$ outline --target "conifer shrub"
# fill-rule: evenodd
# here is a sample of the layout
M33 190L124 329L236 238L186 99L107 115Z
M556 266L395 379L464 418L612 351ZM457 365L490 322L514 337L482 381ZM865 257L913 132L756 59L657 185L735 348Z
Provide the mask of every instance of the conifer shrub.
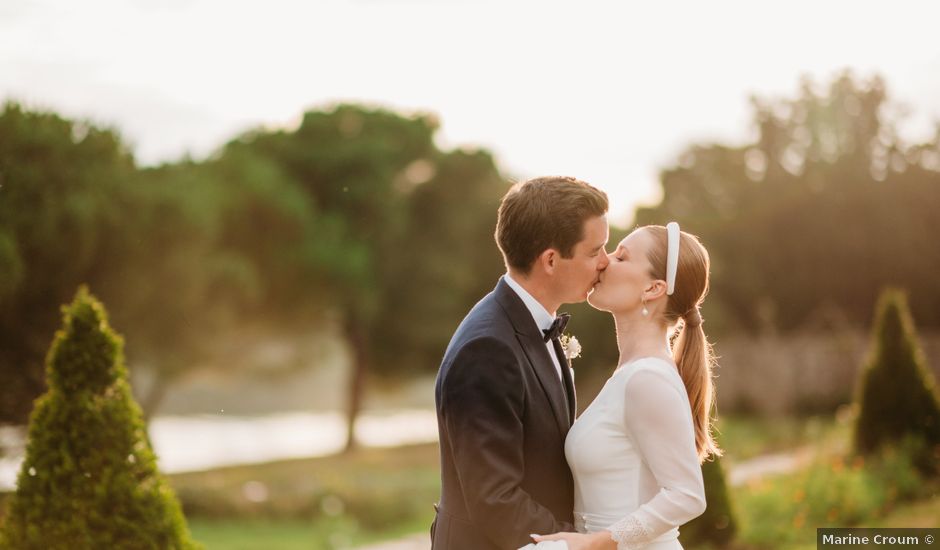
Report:
M47 392L37 399L29 423L26 455L0 536L0 548L12 550L189 549L200 548L191 538L177 498L159 471L146 431L141 409L133 399L124 362L122 339L110 329L104 307L82 286L70 306L63 307L64 328L57 332L46 360Z
M704 513L691 521L680 527L680 543L687 547L696 547L707 544L713 547L723 547L733 540L737 531L737 523L721 460L717 457L702 463L702 469L707 507Z
M925 358L919 344L905 293L896 289L885 289L879 300L872 338L872 351L863 369L856 397L858 413L853 432L853 448L859 455L870 455L888 443L896 444L907 439L916 438L922 442L922 451L917 454L916 463L924 472L935 473L940 459L940 407L935 380L927 367Z

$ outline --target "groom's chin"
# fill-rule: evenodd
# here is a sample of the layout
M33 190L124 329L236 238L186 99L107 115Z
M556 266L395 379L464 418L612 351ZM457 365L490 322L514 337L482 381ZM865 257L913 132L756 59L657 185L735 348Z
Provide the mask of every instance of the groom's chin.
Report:
M586 302L594 291L595 289L595 285L591 285L577 294L574 293L572 288L572 293L563 303L571 304L582 303Z

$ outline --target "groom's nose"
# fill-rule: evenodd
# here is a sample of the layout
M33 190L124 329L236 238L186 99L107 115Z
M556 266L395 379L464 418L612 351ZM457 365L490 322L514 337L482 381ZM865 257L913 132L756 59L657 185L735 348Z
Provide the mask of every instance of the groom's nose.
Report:
M610 262L609 256L605 253L600 255L600 259L596 268L600 271L604 271Z

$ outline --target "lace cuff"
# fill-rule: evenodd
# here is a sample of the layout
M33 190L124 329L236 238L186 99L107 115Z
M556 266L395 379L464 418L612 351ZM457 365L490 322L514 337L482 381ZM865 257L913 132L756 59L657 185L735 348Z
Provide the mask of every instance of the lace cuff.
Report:
M610 526L608 529L611 533L611 538L618 543L617 550L636 550L643 547L648 544L653 537L650 529L641 518L633 514Z

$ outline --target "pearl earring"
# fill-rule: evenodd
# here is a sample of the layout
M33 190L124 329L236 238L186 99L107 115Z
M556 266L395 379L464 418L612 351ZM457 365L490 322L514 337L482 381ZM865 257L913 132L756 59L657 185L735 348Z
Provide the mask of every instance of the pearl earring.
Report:
M647 316L648 316L649 312L646 306L645 299L643 302L643 308L641 312L644 317Z

